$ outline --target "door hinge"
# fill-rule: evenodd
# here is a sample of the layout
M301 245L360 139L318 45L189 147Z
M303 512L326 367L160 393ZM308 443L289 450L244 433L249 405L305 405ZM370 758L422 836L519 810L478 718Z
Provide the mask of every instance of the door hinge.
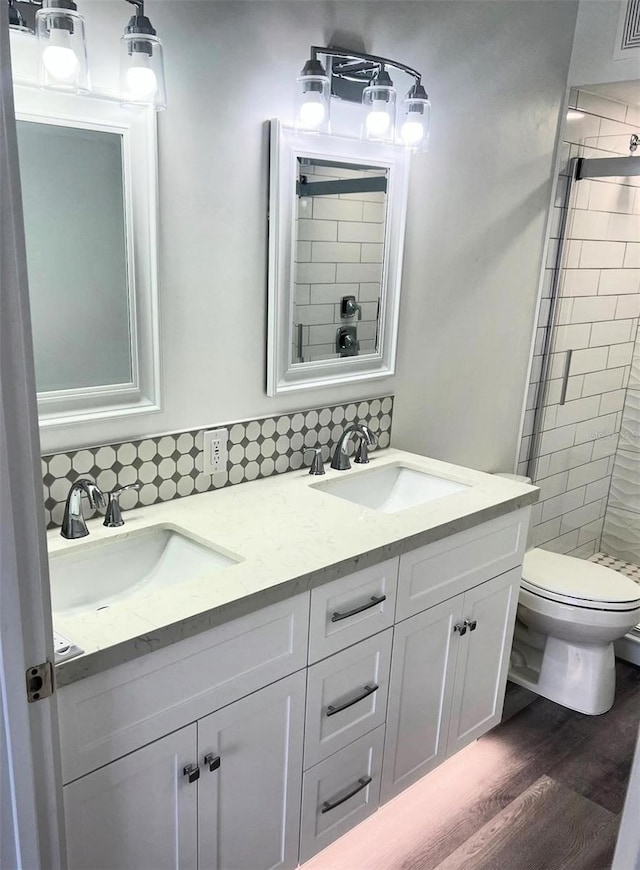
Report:
M54 671L53 666L49 661L44 663L27 668L26 675L27 698L29 703L41 700L50 697L54 691Z

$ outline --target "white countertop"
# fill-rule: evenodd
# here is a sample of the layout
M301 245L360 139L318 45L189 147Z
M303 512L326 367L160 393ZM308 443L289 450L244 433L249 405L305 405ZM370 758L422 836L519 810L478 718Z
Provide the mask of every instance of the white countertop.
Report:
M64 685L175 642L272 603L535 502L538 497L538 488L480 472L393 449L372 453L370 465L337 472L328 467L325 477L309 476L308 468L123 513L126 525L119 529L106 529L99 518L88 522L89 536L74 542L63 539L57 529L47 533L50 556L77 548L86 549L157 525L173 528L221 552L241 558L242 562L145 597L132 598L95 612L54 614L54 628L82 648L85 655L56 665L57 685ZM312 488L337 476L365 474L376 467L401 464L467 484L468 489L395 514L384 514Z

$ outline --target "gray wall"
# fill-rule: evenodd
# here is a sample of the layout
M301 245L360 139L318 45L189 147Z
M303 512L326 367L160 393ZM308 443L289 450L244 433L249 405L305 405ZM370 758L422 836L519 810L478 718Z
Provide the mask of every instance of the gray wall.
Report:
M398 446L487 469L513 467L550 188L555 133L565 88L576 10L574 2L301 2L148 2L147 11L165 44L169 109L159 117L161 235L160 266L165 410L160 414L128 421L86 425L79 436L48 432L43 437L45 451L185 428L396 392L395 442ZM267 118L291 116L295 78L312 43L325 44L337 33L335 41L350 44L348 34L359 34L367 50L389 56L421 69L434 106L431 153L413 160L403 287L398 374L395 378L271 399L265 393L266 284ZM95 0L85 4L94 85L113 85L119 37L128 16L124 4Z

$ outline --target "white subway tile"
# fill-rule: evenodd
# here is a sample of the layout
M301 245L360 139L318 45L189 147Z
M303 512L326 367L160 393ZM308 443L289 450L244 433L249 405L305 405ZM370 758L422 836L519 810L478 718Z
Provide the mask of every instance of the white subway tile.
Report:
M579 528L597 520L603 516L606 506L606 498L601 500L592 502L564 515L561 522L561 532L564 533L579 529Z
M568 473L566 471L546 478L536 483L540 488L540 500L547 500L567 491Z
M624 268L640 268L640 243L627 243L623 264Z
M603 269L612 268L618 268L622 267L625 254L625 243L621 242L605 241L582 241L582 245L579 262L580 268L599 268Z
M337 221L362 221L362 203L358 201L351 201L342 199L315 197L313 207L313 215L314 219Z
M574 530L561 535L545 544L545 549L560 554L567 554L576 548L578 540L578 530ZM561 531L562 529L562 522L561 524Z
M630 242L640 242L640 221L637 215L631 214L611 214L607 217L609 221L606 236L600 237L612 240Z
M319 283L310 285L310 301L312 304L333 303L338 302L341 297L347 295L358 295L358 284L332 283Z
M357 243L337 242L327 242L317 241L312 243L312 262L348 263L360 262L361 245Z
M613 237L607 235L609 223L612 216L605 212L576 210L572 213L572 219L569 221L567 237L571 239L601 240Z
M547 471L549 475L555 474L565 470L569 470L590 461L593 447L589 442L557 451L551 454Z
M616 308L615 319L636 318L640 315L640 293L635 294L629 294L618 297Z
M583 505L585 492L584 489L574 489L544 501L543 505L542 516L543 522L565 514Z
M337 326L336 324L329 324L327 325L310 325L309 332L309 343L313 345L322 344L332 344L335 349L335 342Z
M604 518L600 518L581 527L579 531L579 544L583 544L594 539L598 539L601 535L604 522Z
M632 362L634 350L634 342L622 343L624 344L613 345L610 347L608 356L607 367L612 368L623 366L629 366Z
M589 347L590 337L590 333L592 328L590 324L568 325L558 326L555 331L554 352L559 353L568 349L585 348Z
M595 396L599 394L617 390L622 387L625 370L624 368L613 368L587 374L584 375L583 396ZM598 416L597 413L592 416Z
M586 398L579 399L557 406L555 425L559 427L567 426L573 423L577 423L597 417L599 412L600 399L600 395L593 395Z
M354 264L339 263L336 269L336 279L338 282L357 283L366 282L364 283L380 282L381 278L381 266L378 264Z
M533 542L534 546L539 546L558 536L560 530L561 520L561 516L535 526L532 531Z
M589 210L615 213L632 214L634 206L634 188L624 185L619 185L592 180L589 197Z
M364 282L359 284L359 292L358 297L360 302L367 301L376 302L380 296L380 282L374 282L372 283Z
M575 445L594 441L612 434L618 430L617 425L617 414L610 414L576 424Z
M295 283L311 284L320 283L329 283L335 281L336 273L336 265L329 263L301 263L296 265L295 272Z
M616 298L610 297L589 296L587 297L578 297L573 299L573 304L571 318L571 323L578 323L611 320L616 317Z
M296 245L296 262L309 262L311 259L311 243L307 241L298 241Z
M564 269L562 273L562 295L566 297L595 295L598 291L598 287L600 271L596 269Z
M608 347L597 348L579 349L574 351L571 362L571 374L572 376L600 370L607 367ZM557 369L554 365L554 372L557 377L562 377L564 370L565 358L557 360Z
M591 334L590 345L593 347L628 342L632 336L631 336L633 320L613 320L594 323L591 328Z
M301 241L313 241L317 240L330 241L335 241L337 238L337 232L338 224L336 221L305 219L298 219L297 224L297 238Z
M627 108L625 120L625 123L632 125L637 128L640 124L640 105L628 105Z
M617 449L619 438L618 432L598 439L593 443L592 458L594 460L607 456L607 457L615 455Z
M568 240L564 248L564 261L563 266L568 269L581 267L580 261L583 242L579 240ZM552 268L556 265L554 261L548 268ZM594 266L594 268L599 268L598 266Z
M600 272L600 279L598 289L598 295L614 295L633 294L640 293L640 269L624 268L619 269L614 269L604 270Z
M383 223L385 219L386 211L386 204L380 203L365 202L363 205L363 214L362 219L364 222Z
M596 115L586 113L579 116L573 114L567 117L564 135L566 141L577 144L590 144L596 140L599 134L601 125L601 118Z
M589 559L593 554L599 550L598 543L595 539L583 544L572 550L568 551L567 555L573 556L574 558L585 559ZM580 535L582 531L582 526L578 531L578 541L580 541Z
M576 427L572 425L561 428L552 429L544 432L540 438L539 453L542 455L549 453L555 453L563 450L574 444ZM560 468L559 471L566 469Z
M357 242L380 243L384 241L384 225L375 223L341 222L338 225L338 240L342 242Z
M301 305L305 305L310 303L310 284L296 284L294 287L294 299L296 304Z
M383 244L369 244L363 243L361 246L361 262L376 263L383 263Z
M611 118L620 121L624 121L626 117L626 107L624 104L611 100L599 95L589 93L583 90L579 90L577 97L577 108L602 118Z
M608 495L611 483L611 478L609 475L587 485L585 495L585 504L608 497Z
M590 462L573 469L568 474L567 489L571 490L585 485L591 483L604 477L608 474L608 458L603 458L596 461Z
M334 305L322 305L314 304L312 305L298 305L297 310L298 322L308 326L320 324L334 324Z

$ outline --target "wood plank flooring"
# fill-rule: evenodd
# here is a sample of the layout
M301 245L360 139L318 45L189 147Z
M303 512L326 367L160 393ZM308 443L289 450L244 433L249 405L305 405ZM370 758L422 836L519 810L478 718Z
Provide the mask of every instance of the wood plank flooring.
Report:
M567 710L540 697L521 709L531 699L514 688L508 694L503 724L453 758L306 864L304 870L537 870L608 870L611 864L640 718L640 669L621 661L617 663L617 695L612 711L594 718Z

